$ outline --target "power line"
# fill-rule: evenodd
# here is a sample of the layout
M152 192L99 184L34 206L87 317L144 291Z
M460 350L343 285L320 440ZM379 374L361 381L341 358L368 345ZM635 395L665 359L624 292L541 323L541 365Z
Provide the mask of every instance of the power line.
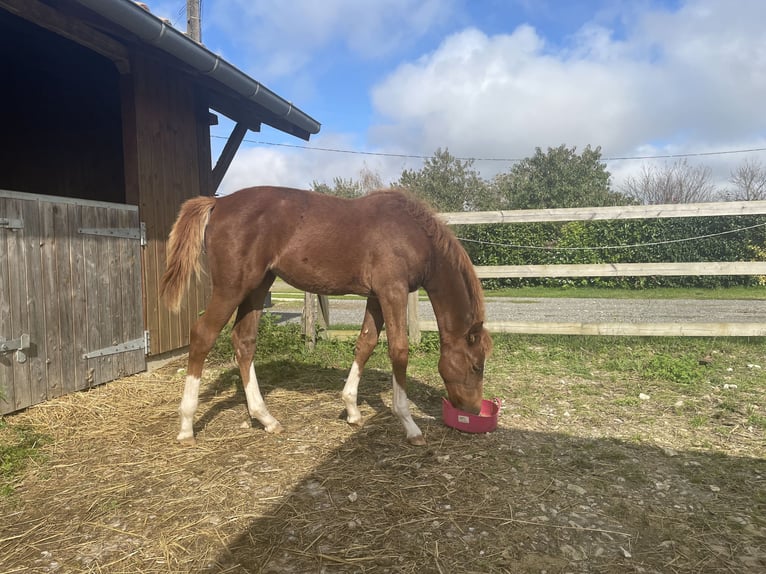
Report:
M353 155L388 157L408 159L431 159L432 155L425 155L383 152L373 152L357 150L303 145L252 140L247 138L242 141L258 145L306 150ZM601 158L601 161L646 160L651 159L679 159L683 158L727 155L760 152L766 151L766 147L753 148L704 152L695 152L675 154L668 154L629 156L618 156ZM461 161L474 161L497 162L516 163L521 161L525 158L464 157L454 158ZM228 139L228 137L211 134L211 137L219 139Z

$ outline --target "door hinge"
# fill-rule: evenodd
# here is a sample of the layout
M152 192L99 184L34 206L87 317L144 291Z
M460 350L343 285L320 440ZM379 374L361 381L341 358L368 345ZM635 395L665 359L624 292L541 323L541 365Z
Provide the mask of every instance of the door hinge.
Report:
M88 235L110 237L138 240L142 240L141 230L138 228L78 228L78 233L84 235Z
M150 342L149 331L145 331L142 337L116 345L92 351L82 355L82 359L90 359L142 349L146 355L150 353Z

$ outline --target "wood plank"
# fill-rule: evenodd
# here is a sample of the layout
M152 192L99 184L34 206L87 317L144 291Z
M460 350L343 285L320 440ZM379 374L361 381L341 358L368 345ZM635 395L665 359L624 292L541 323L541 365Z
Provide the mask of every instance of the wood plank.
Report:
M86 236L77 233L78 229L91 226L84 224L83 213L87 208L80 204L68 205L70 214L69 223L71 231L70 246L72 325L70 354L73 360L71 371L70 380L64 383L66 387L71 386L73 391L82 390L90 386L88 379L88 360L81 358L88 350L88 336L89 332L88 315L86 251Z
M596 264L525 265L513 266L477 266L475 269L479 278L561 277L588 277L601 276L608 277L631 276L648 276L735 275L766 275L766 262L714 262L692 263L630 263Z
M22 230L0 229L0 339L14 339L17 335L17 331L13 322L13 315L12 311L18 303L18 276L21 266L17 259L17 239ZM0 415L12 412L15 408L15 378L14 357L12 353L0 353ZM11 200L0 196L0 217L11 217Z
M60 216L54 219L54 235L56 239L56 270L58 281L59 299L58 317L60 337L59 344L61 351L61 374L60 389L62 394L67 394L75 391L75 382L76 366L79 361L78 357L73 350L75 346L74 335L74 303L75 293L73 287L72 260L72 251L77 242L73 239L77 229L73 226L74 206L67 204L59 204Z
M475 212L454 212L442 213L438 215L449 224L458 225L475 224L553 222L584 220L606 220L629 219L697 217L706 216L754 215L766 214L766 201L737 201L727 202L650 205L578 208L506 210Z
M408 332L409 341L414 344L420 343L421 338L420 323L418 317L419 295L419 291L409 292L407 310Z
M124 341L142 338L144 329L143 324L140 255L141 248L140 241L129 241L124 244L124 249L121 253L120 265L123 275L122 307L121 312L125 322L124 327ZM126 376L146 369L145 350L135 350L125 353L125 362ZM122 227L133 228L140 228L138 213L122 211L120 223Z
M28 314L28 327L31 340L36 347L30 355L27 362L29 366L29 394L30 404L36 404L45 400L47 394L46 371L45 367L47 359L45 344L45 336L46 328L43 303L44 291L41 264L41 248L40 244L41 230L39 201L24 201L22 205L22 218L24 222L24 235L25 247L24 251L26 274L26 302Z
M715 337L729 336L747 337L752 336L766 336L766 324L762 323L651 323L635 324L619 323L513 322L491 321L485 323L485 327L492 333L533 334L588 335L629 336ZM420 321L420 328L425 331L438 331L436 321Z
M121 344L129 340L129 318L123 314L123 307L122 303L123 291L127 287L125 270L122 266L122 252L128 248L126 244L132 243L134 240L122 238L102 237L100 242L104 253L104 261L109 262L105 272L107 276L107 287L105 305L105 310L107 314L108 325L111 329L111 338L105 347ZM109 381L122 377L126 374L125 359L125 353L109 354L112 370ZM122 228L119 210L113 208L106 210L106 228Z
M86 316L87 333L85 339L85 353L101 348L101 336L99 326L100 319L99 312L99 291L100 287L98 279L100 268L98 245L98 238L91 235L83 235L83 253L85 272L84 276L85 290ZM98 359L86 359L85 389L94 386L104 379L102 364ZM94 228L98 226L96 208L92 206L82 206L82 226L88 228Z
M247 132L247 126L242 123L237 123L234 127L230 135L212 172L212 193L216 192L230 165L235 156L238 149Z
M59 308L65 304L62 300L65 296L62 292L65 288L59 281L57 265L58 247L54 228L62 226L61 222L55 223L54 219L60 219L62 210L61 206L55 204L39 202L41 220L39 239L41 262L42 291L40 297L45 324L44 338L41 342L45 345L46 355L45 369L46 373L46 399L61 396L63 392L61 334L59 320Z

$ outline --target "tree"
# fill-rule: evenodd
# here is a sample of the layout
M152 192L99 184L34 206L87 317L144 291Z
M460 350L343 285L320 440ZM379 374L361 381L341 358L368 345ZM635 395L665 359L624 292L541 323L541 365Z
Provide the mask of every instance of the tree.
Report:
M447 212L467 211L487 209L489 189L486 183L472 167L472 160L461 160L451 155L448 150L439 148L432 157L425 160L423 168L417 171L411 170L403 171L397 184L408 189L415 195L429 202L434 209Z
M709 167L701 165L695 166L689 165L686 158L662 167L643 165L640 175L628 177L623 186L624 194L633 198L640 203L649 205L660 204L679 204L711 201L716 194L716 189L711 180L712 171Z
M729 193L731 200L744 201L766 200L766 168L757 160L746 160L731 173L731 177L729 181L734 185L734 190Z
M311 187L314 191L340 197L351 198L359 197L383 187L382 181L379 174L364 166L359 173L359 181L352 178L347 179L340 177L333 178L333 185L332 187L325 183L321 183L313 181Z
M575 147L569 148L563 145L556 148L549 148L545 153L537 147L534 156L524 159L513 166L509 172L498 175L493 182L496 194L503 208L520 209L545 208L586 207L612 205L630 203L629 199L610 190L610 175L601 159L600 147L593 149L588 145L579 156Z

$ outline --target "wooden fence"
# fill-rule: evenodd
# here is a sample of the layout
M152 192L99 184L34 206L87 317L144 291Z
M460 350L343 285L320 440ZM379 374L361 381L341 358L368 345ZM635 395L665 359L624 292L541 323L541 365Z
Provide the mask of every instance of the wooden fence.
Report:
M589 208L544 209L474 212L442 213L441 217L450 225L496 224L579 221L754 215L766 214L766 201L730 202ZM476 272L480 278L661 276L766 275L766 262L753 262L655 263L529 265L499 266L476 266ZM485 326L492 332L528 334L622 335L643 336L766 336L766 308L762 322L752 323L718 322L708 323L613 323L589 322L585 319L571 322L527 322L494 320L490 316ZM410 341L419 341L421 331L437 331L436 321L422 321L417 314L418 292L410 294L408 314Z

